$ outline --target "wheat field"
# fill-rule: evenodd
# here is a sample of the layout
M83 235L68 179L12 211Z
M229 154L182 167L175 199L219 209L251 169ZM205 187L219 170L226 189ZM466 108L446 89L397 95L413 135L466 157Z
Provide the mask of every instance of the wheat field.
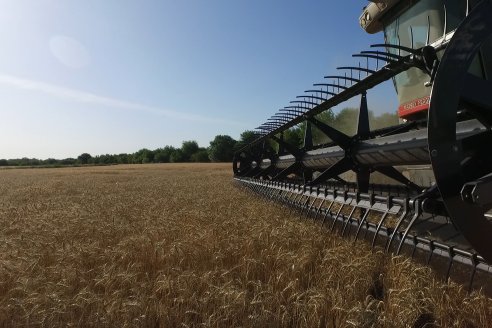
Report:
M453 283L445 284L434 276L431 269L420 266L403 257L391 257L379 251L373 251L363 243L354 244L324 231L318 224L301 219L289 210L256 197L232 183L230 164L165 164L152 165L41 169L0 170L0 326L5 327L439 327L487 327L492 320L492 301L477 290L468 296L463 287Z

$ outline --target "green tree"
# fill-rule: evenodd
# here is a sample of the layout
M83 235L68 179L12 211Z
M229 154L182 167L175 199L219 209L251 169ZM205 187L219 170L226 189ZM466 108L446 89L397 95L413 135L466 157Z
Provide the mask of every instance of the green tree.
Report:
M322 132L316 126L312 125L313 144L316 145L325 144L331 141L331 139ZM328 125L333 126L335 122L336 117L331 108L315 116L316 119ZM303 137L304 139L304 134Z
M131 156L129 154L123 153L119 153L121 154L116 155L116 160L118 164L127 164L131 163Z
M352 137L356 132L359 112L359 109L355 108L344 108L337 114L334 121L332 126L338 130Z
M234 151L236 151L247 145L251 144L251 143L259 138L259 136L256 132L249 130L245 130L247 131L242 132L240 136L239 141L237 141L234 147ZM260 142L251 148L248 149L253 152L258 151L259 149L263 147L263 143ZM277 143L270 139L267 140L269 146L273 148L277 147Z
M291 145L297 148L301 148L303 146L304 138L304 129L302 129L298 126L296 126L284 131L284 141L290 145Z
M214 140L210 142L210 146L208 150L209 157L212 162L225 162L232 161L233 156L234 152L234 148L237 142L231 137L227 135L217 135Z
M96 164L104 164L108 165L111 164L115 164L117 163L117 159L115 155L108 154L105 154L97 156L94 159Z
M250 130L245 130L247 131L242 132L239 139L239 143L242 144L248 144L252 142L258 138L258 136L255 132Z
M153 162L154 157L154 153L151 150L144 148L142 149L141 149L134 154L134 160L135 162L140 164L149 163Z
M191 161L201 163L210 162L209 155L208 157L208 152L206 149L202 148L196 152L191 156Z
M304 140L306 128L306 123L305 121L284 131L284 141L293 146L297 148L302 148L304 145ZM311 125L312 136L314 145L324 144L330 141L328 137L317 128L313 125ZM315 116L316 119L320 121L329 125L333 125L335 121L335 116L332 110L329 109ZM278 151L278 145L276 144L272 146ZM281 137L278 134L277 137Z
M369 120L370 120L371 128L372 129L374 130L391 126L394 126L399 124L399 118L396 112L394 113L382 113L380 116L370 115ZM372 112L369 113L372 114Z
M337 114L333 123L333 127L348 135L352 136L356 133L358 120L359 110L358 108L344 108ZM371 130L374 130L399 124L399 119L397 113L383 113L377 117L371 109L369 112L369 121Z
M163 148L159 148L154 151L154 162L157 163L168 163L170 162L171 154L176 150L174 147L170 146L166 146Z
M73 165L77 163L77 160L73 158L67 158L60 160L60 164L63 165Z
M183 161L190 162L193 154L199 151L199 146L197 142L193 140L194 141L183 141L181 149L183 156Z
M53 158L49 158L45 160L43 164L51 165L58 164L58 160L57 160ZM28 163L24 165L29 165L30 161L30 160L26 158L22 158L23 163ZM20 164L23 165L25 164Z
M92 160L92 156L88 153L81 153L83 154L79 155L77 159L80 164L87 164Z
M170 162L173 163L181 163L185 161L185 158L183 153L181 149L175 149L170 155Z

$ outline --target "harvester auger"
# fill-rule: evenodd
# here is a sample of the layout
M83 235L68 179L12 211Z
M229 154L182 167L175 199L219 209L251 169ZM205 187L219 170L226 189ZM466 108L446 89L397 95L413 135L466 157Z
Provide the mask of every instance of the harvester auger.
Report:
M455 262L471 266L470 287L477 270L492 273L492 128L492 0L473 1L443 0L374 0L364 10L359 23L369 33L384 31L385 43L370 46L373 50L354 54L363 61L353 66L339 67L340 74L325 76L326 82L316 84L257 128L255 139L238 147L233 162L235 180L261 194L299 209L301 213L345 234L352 230L356 240L363 236L374 244L381 243L388 250L426 253L429 263L435 253L448 260L447 276ZM400 125L370 130L367 91L386 80L393 80L399 100ZM344 133L323 120L322 113L354 97L361 97L355 135ZM285 134L295 126L304 126L304 146L298 147L286 141ZM313 143L314 128L330 141L317 145ZM395 183L380 183L381 177L388 178ZM425 182L422 175L427 175L431 181Z

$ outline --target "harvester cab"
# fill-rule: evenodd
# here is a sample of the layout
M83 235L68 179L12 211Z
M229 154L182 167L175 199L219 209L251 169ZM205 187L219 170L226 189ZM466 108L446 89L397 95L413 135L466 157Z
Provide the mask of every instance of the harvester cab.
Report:
M339 73L325 76L323 81L316 83L257 128L255 139L239 146L235 153L233 165L235 180L254 191L299 210L302 214L319 220L333 231L338 227L343 236L353 231L356 239L363 235L375 245L380 244L387 250L398 254L408 247L412 255L418 250L428 254L428 262L436 254L448 259L448 275L454 262L472 267L471 282L477 270L492 273L492 153L489 148L492 143L492 0L373 0L364 9L358 23L369 33L384 32L384 43L372 45L370 50L352 55L361 61L355 64L338 68ZM399 100L398 116L403 120L394 126L371 130L369 120L368 91L380 84L392 80ZM361 100L354 134L347 134L330 115L320 115L353 98ZM302 146L289 143L287 136L298 127L302 127L304 141ZM431 182L416 181L408 172L427 169ZM327 143L314 145L312 129L326 137ZM394 183L381 182L381 176ZM271 143L279 146L273 152Z
M393 46L386 49L388 53L399 56L410 55L405 49L421 49L427 46L432 46L428 49L439 49L442 44L452 38L454 32L477 1L463 1L423 0L417 1L413 0L374 0L365 8L359 20L362 28L371 34L383 31L385 43ZM412 120L425 118L429 107L431 87L429 80L429 73L421 68L413 67L393 77L393 81L399 103L398 114L401 119ZM468 71L481 79L490 79L492 75L492 43L488 42L482 48L475 58ZM438 59L442 57L444 50L435 52ZM432 72L433 67L427 68Z

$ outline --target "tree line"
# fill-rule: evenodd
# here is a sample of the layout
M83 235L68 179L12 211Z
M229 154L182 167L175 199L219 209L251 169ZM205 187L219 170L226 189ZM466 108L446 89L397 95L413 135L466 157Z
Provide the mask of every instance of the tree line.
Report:
M160 163L177 163L194 162L198 163L211 162L227 162L232 161L235 146L239 142L227 135L217 135L210 143L209 147L199 147L198 143L194 140L182 142L182 147L167 146L153 150L145 148L141 149L134 153L106 154L93 156L88 153L82 153L76 158L71 158L59 159L49 158L45 160L34 158L0 159L0 166L64 166L87 165L133 164ZM245 131L240 136L248 136L252 135L252 131ZM241 140L241 142L246 142L246 140Z
M43 160L34 158L0 159L0 166L63 166L86 165L133 164L160 163L175 163L194 162L198 163L211 162L232 162L234 151L254 140L258 136L252 131L243 131L238 141L227 135L217 135L210 143L209 147L200 147L196 141L184 141L180 147L167 146L153 150L143 148L134 153L106 154L93 156L88 153L84 153L75 158L56 159L50 158ZM315 117L348 135L354 135L357 121L358 109L346 108L335 114L330 109L320 114ZM372 130L398 124L398 117L396 113L385 113L378 116L369 110L369 119ZM300 124L284 131L284 140L290 144L299 148L303 147L306 124ZM312 126L313 144L318 145L330 142L328 138L316 128ZM272 141L271 147L278 150L278 145Z

